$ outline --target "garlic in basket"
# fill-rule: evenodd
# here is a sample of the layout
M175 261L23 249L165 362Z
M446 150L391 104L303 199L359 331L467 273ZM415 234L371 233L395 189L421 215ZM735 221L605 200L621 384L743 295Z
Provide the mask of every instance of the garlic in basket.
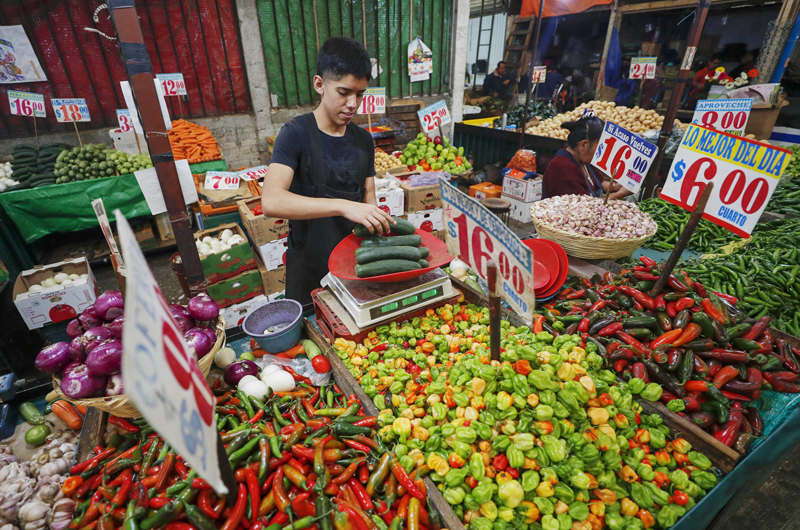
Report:
M620 200L609 200L608 204L604 204L602 198L596 198L585 195L562 195L535 202L532 208L532 215L540 222L550 227L575 234L613 239L626 239L643 237L656 231L657 225L647 213L643 212L633 203Z

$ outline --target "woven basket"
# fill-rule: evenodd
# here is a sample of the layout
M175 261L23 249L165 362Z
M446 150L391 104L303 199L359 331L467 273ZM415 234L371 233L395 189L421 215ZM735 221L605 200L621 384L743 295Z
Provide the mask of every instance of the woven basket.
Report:
M533 206L531 206L531 217L539 237L556 242L562 247L568 255L584 259L616 259L621 257L630 256L645 242L655 234L657 229L655 229L650 233L638 238L622 239L615 239L582 235L572 233L546 225L534 215Z
M119 417L128 418L140 418L141 414L130 399L124 395L120 396L77 399L72 399L65 396L61 390L61 379L53 375L53 386L55 391L59 397L77 406L93 407ZM211 368L215 354L223 347L226 338L225 331L226 322L222 316L219 316L215 326L216 340L210 352L201 359L196 362L204 377L207 377Z

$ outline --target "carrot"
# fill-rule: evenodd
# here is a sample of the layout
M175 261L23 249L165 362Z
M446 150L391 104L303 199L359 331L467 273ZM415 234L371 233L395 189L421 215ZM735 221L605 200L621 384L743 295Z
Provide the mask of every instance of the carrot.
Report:
M86 414L87 410L87 406L83 405L75 405L76 410L82 414L84 417Z
M286 355L289 358L294 359L298 355L304 354L306 353L302 343L298 343L298 344L280 354Z
M59 400L52 404L52 410L54 414L65 422L73 431L78 431L82 428L83 420L72 405L66 401L62 400Z
M266 353L266 351L262 349L258 348L257 349L253 349L251 353L252 353L254 357L259 358L263 357Z

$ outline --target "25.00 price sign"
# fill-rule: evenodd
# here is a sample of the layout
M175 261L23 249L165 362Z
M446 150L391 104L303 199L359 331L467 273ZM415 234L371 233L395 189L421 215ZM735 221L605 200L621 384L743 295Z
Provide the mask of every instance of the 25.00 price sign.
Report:
M666 200L691 212L708 182L714 182L714 188L709 198L703 217L745 238L749 236L765 208L780 178L792 155L791 151L691 124L687 130L677 152L661 195Z
M87 122L91 121L89 110L85 98L68 98L66 99L51 99L51 103L53 107L56 118L58 122Z
M612 177L633 193L637 193L641 187L644 179L657 152L657 147L612 122L607 121L591 164Z
M418 111L418 115L422 124L423 132L428 133L441 126L450 123L451 119L445 101L439 101Z

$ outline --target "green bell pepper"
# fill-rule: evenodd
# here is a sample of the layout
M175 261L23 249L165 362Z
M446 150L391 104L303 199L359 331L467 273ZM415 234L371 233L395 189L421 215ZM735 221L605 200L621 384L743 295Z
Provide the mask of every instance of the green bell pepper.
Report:
M544 515L541 520L541 525L544 530L561 530L561 526L558 520L552 515Z
M457 427L455 435L457 441L469 444L474 443L477 437L477 434L473 428L469 427Z
M665 528L665 529L675 525L680 517L684 516L686 512L684 507L674 504L667 504L662 507L657 514L656 519L660 527Z
M534 491L540 482L540 477L538 472L534 470L526 470L521 476L521 483L524 491L527 492Z
M514 445L512 445L507 449L506 454L510 466L514 468L521 468L524 464L525 457L520 449L519 449Z
M516 480L510 480L499 485L498 496L505 506L512 508L516 508L522 502L524 495L524 491L520 483Z
M476 488L473 489L471 494L474 501L481 505L487 502L491 499L494 492L493 484L491 482L479 484Z
M560 500L568 504L574 502L575 498L575 493L572 488L563 482L560 482L554 486L554 496Z
M493 526L491 520L485 517L481 517L477 518L473 518L469 525L470 530L493 530Z
M566 458L568 453L565 440L556 438L550 435L543 435L541 438L544 443L545 450L551 461L556 462L562 461Z
M642 379L638 378L633 378L628 381L627 386L631 393L635 394L639 394L645 389L646 385ZM616 398L615 401L619 401Z
M668 492L662 490L653 482L647 481L643 481L642 484L649 492L654 502L662 506L663 506L669 503L670 496Z
M697 485L706 490L709 490L715 487L717 483L717 477L712 473L706 471L698 470L694 470L691 474L691 478Z
M605 523L609 528L611 530L625 530L625 526L626 522L624 517L618 513L612 513L607 513L605 517Z
M577 399L580 404L585 404L590 398L588 391L577 381L567 381L564 385L564 389L570 392Z
M689 462L693 465L699 468L704 471L708 469L712 466L712 462L704 455L696 451L690 451L688 454Z
M574 470L569 478L570 482L575 488L582 489L587 489L591 483L591 480L586 474L579 470Z
M631 499L641 508L648 509L648 510L652 508L654 504L652 497L647 489L639 482L633 482L631 485Z
M589 507L583 502L574 502L569 505L569 514L574 520L581 521L587 519L590 513Z
M534 446L534 438L533 434L527 433L521 433L516 436L513 442L513 446L522 451L526 451L532 449Z
M449 504L454 505L461 504L466 496L465 492L460 488L454 488L446 488L443 494L444 498Z
M454 488L460 486L464 481L467 476L468 472L468 468L461 468L459 469L451 469L443 478L443 483L450 488Z
M472 453L472 449L470 444L456 440L451 440L448 444L453 451L464 459L468 459Z
M657 402L661 398L663 391L662 387L657 383L648 383L640 394L642 398L652 402Z
M689 477L685 471L679 470L674 470L669 475L670 482L680 489L684 488L689 482Z
M548 498L540 497L536 496L532 502L537 506L541 515L546 516L552 515L554 512L555 506L553 502Z

